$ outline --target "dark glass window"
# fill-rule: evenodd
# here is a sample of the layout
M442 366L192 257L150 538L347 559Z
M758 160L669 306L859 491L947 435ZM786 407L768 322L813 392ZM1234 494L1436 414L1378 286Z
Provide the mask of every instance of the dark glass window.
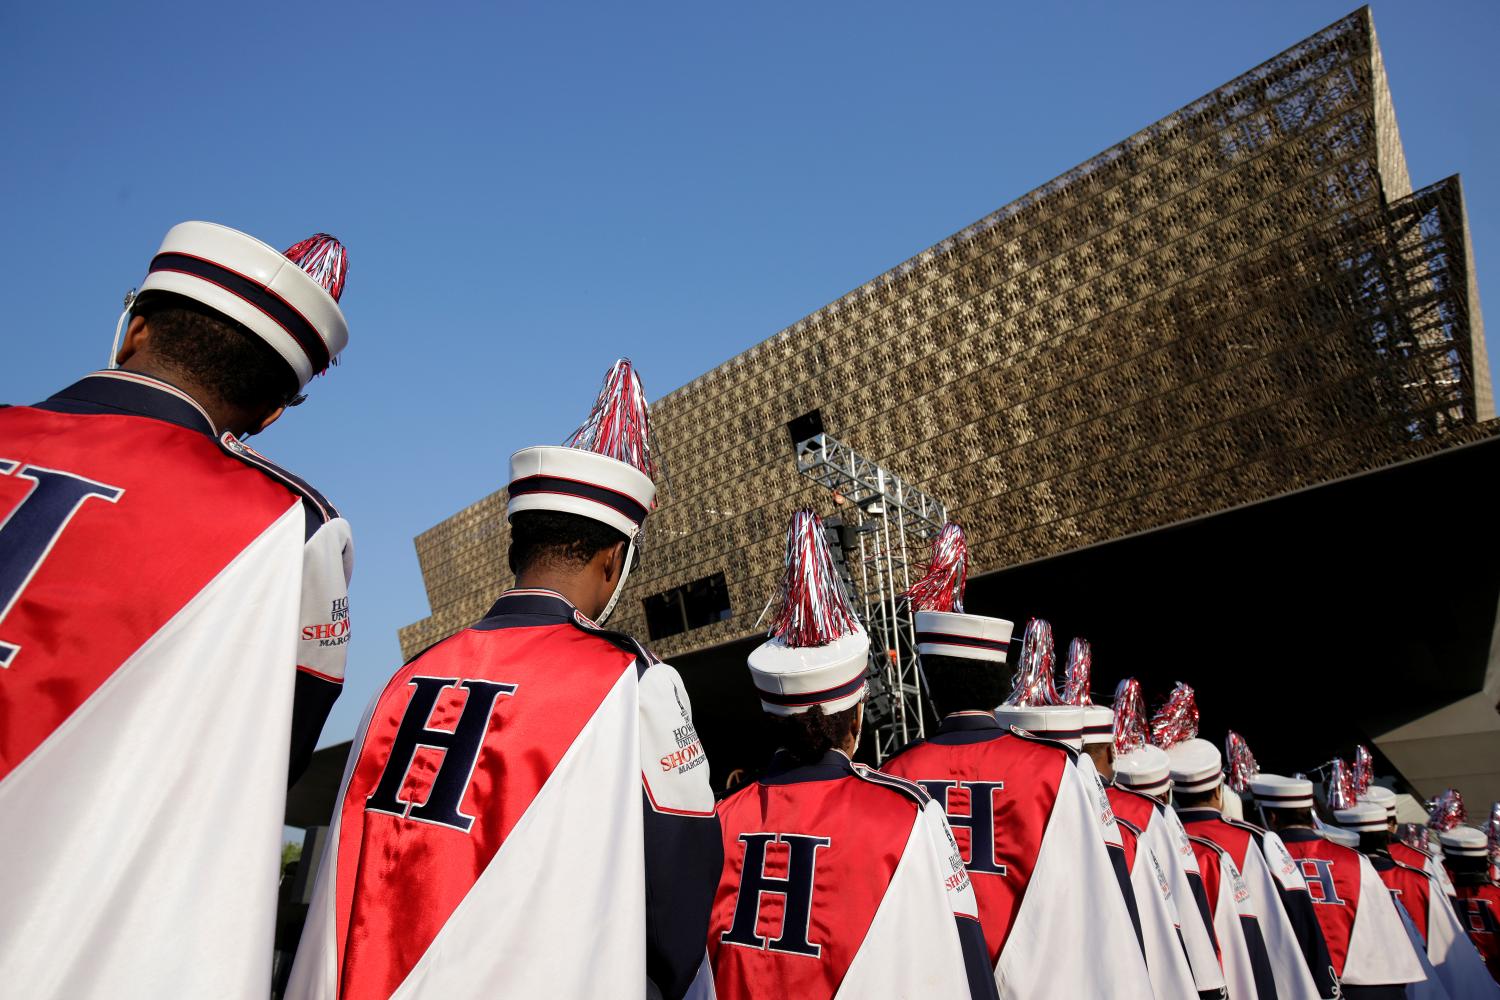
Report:
M730 618L732 614L724 574L720 572L644 598L643 603L649 636L653 641Z

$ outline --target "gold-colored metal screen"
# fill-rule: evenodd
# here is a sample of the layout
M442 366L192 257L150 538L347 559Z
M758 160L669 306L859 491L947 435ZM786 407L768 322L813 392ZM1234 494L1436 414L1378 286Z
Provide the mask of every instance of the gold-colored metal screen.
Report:
M1362 9L657 401L652 412L668 474L661 507L649 520L646 555L611 625L646 637L641 598L722 571L733 616L656 643L666 657L749 635L777 576L787 516L800 504L828 507L828 495L797 475L786 423L817 408L829 432L952 506L969 535L973 574L1054 555L1342 477L1496 433L1460 184L1456 177L1412 193L1369 11ZM503 489L460 512L416 539L433 615L400 631L406 656L476 620L508 583Z

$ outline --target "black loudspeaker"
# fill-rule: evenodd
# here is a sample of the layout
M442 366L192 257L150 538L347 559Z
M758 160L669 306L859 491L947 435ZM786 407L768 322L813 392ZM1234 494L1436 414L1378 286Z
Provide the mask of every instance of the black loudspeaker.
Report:
M854 529L845 523L840 517L834 516L824 520L824 531L826 540L834 566L845 586L852 602L858 605L860 590L856 585L853 574L853 564L858 561L858 539Z
M803 442L819 434L824 433L824 426L820 410L816 409L795 418L786 424L794 448Z

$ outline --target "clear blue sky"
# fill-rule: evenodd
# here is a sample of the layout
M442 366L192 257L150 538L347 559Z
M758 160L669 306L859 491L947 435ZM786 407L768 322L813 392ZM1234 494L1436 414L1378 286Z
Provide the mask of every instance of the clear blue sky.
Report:
M1351 11L1354 2L1193 3L524 4L8 4L0 9L0 190L6 223L0 247L0 293L5 305L0 401L33 402L104 362L121 300L172 223L196 217L240 227L279 247L321 229L346 241L352 262L344 303L353 336L341 367L312 385L311 400L255 444L320 487L353 521L358 555L348 687L324 734L324 743L349 737L369 696L399 663L396 628L428 614L412 536L503 485L512 449L561 440L582 418L603 370L620 353L634 358L655 398ZM1494 72L1500 40L1500 3L1401 0L1373 7L1414 185L1463 173L1482 293L1500 310L1500 110Z

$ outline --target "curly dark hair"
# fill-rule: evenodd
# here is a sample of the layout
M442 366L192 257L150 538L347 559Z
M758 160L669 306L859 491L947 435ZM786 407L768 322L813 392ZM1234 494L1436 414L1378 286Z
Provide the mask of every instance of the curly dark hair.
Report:
M920 664L934 705L944 714L960 711L991 711L1009 695L1010 673L997 663L964 658L929 654L920 657Z
M597 520L565 512L545 510L525 510L512 515L508 563L512 572L518 575L540 564L578 568L588 563L597 553L628 540L623 533Z
M1208 806L1218 790L1214 789L1206 792L1187 792L1177 789L1173 789L1173 804L1182 808L1195 808Z
M1277 808L1263 807L1263 814L1272 828L1277 829L1292 826L1313 826L1313 810L1307 807L1295 808Z
M172 293L148 292L132 305L131 316L145 318L151 332L151 352L157 359L219 397L227 405L250 411L300 403L297 380L290 365L266 341L245 326L193 299Z
M1444 859L1444 863L1461 884L1481 884L1487 867L1487 859L1483 857L1476 857L1454 854L1447 854ZM1462 876L1473 876L1473 878L1466 879Z
M816 763L829 749L841 749L854 731L859 708L857 704L851 708L832 714L826 713L822 705L815 705L804 713L786 716L767 715L775 744L801 764Z

